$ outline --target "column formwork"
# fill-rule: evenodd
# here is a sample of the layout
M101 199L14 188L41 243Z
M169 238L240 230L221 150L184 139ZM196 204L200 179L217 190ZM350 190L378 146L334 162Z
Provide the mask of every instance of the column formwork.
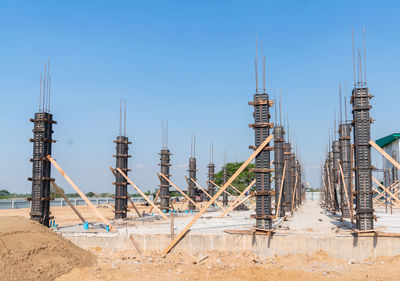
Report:
M356 209L356 227L360 230L370 230L374 229L373 219L372 188L371 150L369 143L371 138L370 127L372 120L370 117L370 106L369 101L372 97L369 92L369 88L354 88L352 92L351 103L352 103L354 144L355 172Z
M332 174L334 191L335 201L335 210L338 211L342 211L340 207L343 201L343 199L341 196L341 192L339 182L339 168L340 152L340 148L339 141L333 141L332 144L332 149L333 159Z
M290 200L292 195L291 188L292 183L291 162L291 144L286 142L284 143L283 144L283 154L284 164L286 165L284 182L283 193L283 201L282 203L284 207L285 211L290 212L291 210L291 200Z
M328 168L329 178L331 193L331 210L334 212L338 212L337 197L335 186L334 173L334 158L333 153L334 152L330 151L328 157Z
M255 158L255 169L254 169L256 181L256 190L255 194L256 202L256 228L263 229L272 229L271 202L271 185L270 152L270 147L268 144ZM255 149L260 146L263 141L268 137L270 133L269 130L274 126L269 122L270 118L269 107L273 105L273 101L268 100L268 95L265 93L261 94L255 93L252 101L248 103L253 106L254 110L253 116L254 118L254 124L249 125L254 128L255 136Z
M52 143L55 142L52 138L53 129L52 128L53 124L57 124L57 122L53 120L53 115L47 112L42 111L42 112L35 113L34 118L29 120L34 124L33 134L34 132L34 138L29 140L33 143L33 156L30 161L32 162L32 177L27 179L32 181L31 206L30 216L32 220L37 221L45 226L49 227L50 215L50 181L55 181L51 176L51 163L46 157L52 153Z
M293 200L295 195L295 191L297 183L296 181L297 177L297 173L296 158L294 153L292 151L291 156L291 166L292 180L292 184L291 188L292 194L290 200L291 206L291 210L293 210L296 206L296 200Z
M298 175L297 184L296 189L297 187L296 196L296 205L298 206L302 204L302 174L301 176L302 171L301 167L300 162L299 160L296 160L297 174Z
M213 197L215 193L215 188L212 182L214 182L215 176L215 166L211 161L208 166L208 186L207 191L211 197Z
M115 186L115 219L124 219L127 217L128 207L128 198L127 185L129 184L125 178L123 177L121 173L117 172L115 174L115 182L113 183ZM112 156L116 158L116 166L115 171L118 167L121 170L127 175L130 170L128 167L128 159L132 156L128 154L129 144L132 144L126 136L119 135L114 142L116 145L116 154Z
M196 158L194 157L190 157L189 160L189 167L188 172L189 172L188 191L188 195L195 203L196 201L197 189L193 181L189 179L193 179L195 181L197 180L196 175L197 170L196 169ZM196 207L193 203L189 201L189 210L194 210L197 208Z
M164 178L160 176L160 195L159 193L160 201L160 206L161 210L168 212L170 207L170 185L168 181ZM160 169L161 173L167 177L168 179L171 177L170 172L170 158L171 154L169 149L165 149L163 148L159 154L160 156Z
M275 179L275 214L278 214L278 209L277 211L278 203L280 198L281 190L282 182L284 163L284 155L283 151L284 135L284 130L283 126L274 126L274 157ZM279 217L285 217L285 211L282 198L281 197L281 202L279 208Z
M351 134L351 124L344 123L339 125L339 135L340 157L340 161L342 168L345 187L343 184L343 180L340 178L341 193L341 197L345 199L342 202L342 214L344 218L350 218L350 208L351 204L346 200L352 201L351 188ZM346 188L347 196L346 198L345 189Z

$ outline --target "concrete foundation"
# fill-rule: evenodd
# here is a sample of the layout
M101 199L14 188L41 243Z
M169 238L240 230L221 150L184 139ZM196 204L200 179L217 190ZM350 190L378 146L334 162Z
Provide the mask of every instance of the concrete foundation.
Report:
M278 227L275 233L269 237L265 235L229 234L224 230L248 230L252 228L254 222L249 216L255 211L244 211L234 212L228 218L218 218L220 212L216 212L209 216L203 216L181 240L172 251L190 254L210 251L233 252L251 251L260 256L268 256L294 254L302 254L311 255L319 250L323 250L334 258L351 259L358 259L371 257L400 255L400 237L357 237L353 235L348 221L341 222L337 217L330 214L320 208L318 202L307 201L304 205ZM106 232L102 229L93 229L89 231L84 231L82 226L75 226L59 229L60 234L82 248L99 247L109 250L123 250L135 248L130 238L131 234L139 250L145 253L162 251L171 242L170 221L160 221L155 222L135 221L128 221L126 225L117 225L114 232ZM192 219L194 215L179 215L174 218L175 236ZM381 230L385 230L389 226L384 226L384 217L389 217L391 223L395 218L382 214L382 220L379 225ZM390 225L390 231L395 229Z

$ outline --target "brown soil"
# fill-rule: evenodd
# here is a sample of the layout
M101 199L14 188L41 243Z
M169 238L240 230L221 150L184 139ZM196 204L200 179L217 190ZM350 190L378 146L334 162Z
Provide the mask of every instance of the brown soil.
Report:
M17 216L9 217L4 216L0 218L0 262L1 266L0 275L0 280L13 280L17 281L26 280L53 280L77 267L87 267L93 265L96 260L95 256L91 253L76 246L69 241L65 239L43 226L26 218Z
M169 254L166 258L161 258L159 254L155 254L147 256L140 256L135 251L115 252L106 252L99 248L90 249L98 256L98 264L87 268L76 268L66 275L59 277L57 281L75 280L79 278L80 281L98 280L139 280L143 281L158 280L172 280L176 281L191 280L216 280L221 281L250 280L254 281L275 280L284 281L288 280L305 281L318 281L322 280L339 281L366 280L370 281L385 280L400 280L400 257L370 259L366 260L342 260L329 257L327 253L321 250L311 256L303 255L292 255L267 258L261 258L251 253L245 252L241 254L227 253L206 253L195 255L188 255L176 253Z

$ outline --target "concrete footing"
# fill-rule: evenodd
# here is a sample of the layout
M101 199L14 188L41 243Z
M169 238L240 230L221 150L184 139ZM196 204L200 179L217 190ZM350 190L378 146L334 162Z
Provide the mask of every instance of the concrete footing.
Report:
M400 238L394 237L358 237L351 235L346 235L334 237L330 236L326 237L282 235L278 234L268 237L263 235L219 234L188 234L177 244L173 251L191 254L210 251L233 252L251 251L260 256L288 255L289 254L302 254L311 255L317 251L322 250L326 252L332 257L346 259L357 259L381 256L391 256L400 255ZM104 233L95 235L86 234L82 235L70 233L62 233L63 236L82 248L99 247L109 250L118 250L135 249L129 236L121 235L108 235ZM155 235L139 234L133 236L137 247L144 253L161 251L168 245L171 240L170 235L162 234Z

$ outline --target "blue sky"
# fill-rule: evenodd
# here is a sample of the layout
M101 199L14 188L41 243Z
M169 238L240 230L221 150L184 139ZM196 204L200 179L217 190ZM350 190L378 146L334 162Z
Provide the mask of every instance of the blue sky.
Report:
M48 57L52 60L52 93L51 110L57 123L53 137L59 141L53 146L53 155L68 174L84 191L111 192L113 179L107 167L114 164L113 154L115 149L113 141L118 132L119 97L127 98L127 134L132 142L130 163L132 179L144 190L153 189L158 185L157 173L161 143L161 120L169 120L169 144L172 154L172 180L182 187L186 186L184 176L190 152L191 132L197 132L198 181L205 186L206 166L209 161L209 145L214 142L216 166L221 167L226 149L229 161L243 161L250 153L247 146L253 144L253 131L247 125L252 122L252 109L247 103L255 92L254 74L255 36L262 40L267 61L267 89L272 94L282 88L284 112L288 114L303 161L307 179L314 187L319 184L319 166L322 160L329 130L333 128L334 111L338 109L338 84L347 81L349 86L353 80L351 38L351 27L356 29L356 45L362 42L362 26L366 25L367 53L367 81L373 95L371 116L377 121L373 124L372 134L375 139L399 130L397 112L400 100L397 89L400 39L398 13L400 5L397 1L63 1L3 1L0 5L0 108L0 153L1 187L16 192L30 192L31 163L32 145L28 140L32 135L32 124L29 120L38 108L39 76ZM57 182L68 191L73 191L54 169ZM375 156L377 166L381 166L380 158Z

